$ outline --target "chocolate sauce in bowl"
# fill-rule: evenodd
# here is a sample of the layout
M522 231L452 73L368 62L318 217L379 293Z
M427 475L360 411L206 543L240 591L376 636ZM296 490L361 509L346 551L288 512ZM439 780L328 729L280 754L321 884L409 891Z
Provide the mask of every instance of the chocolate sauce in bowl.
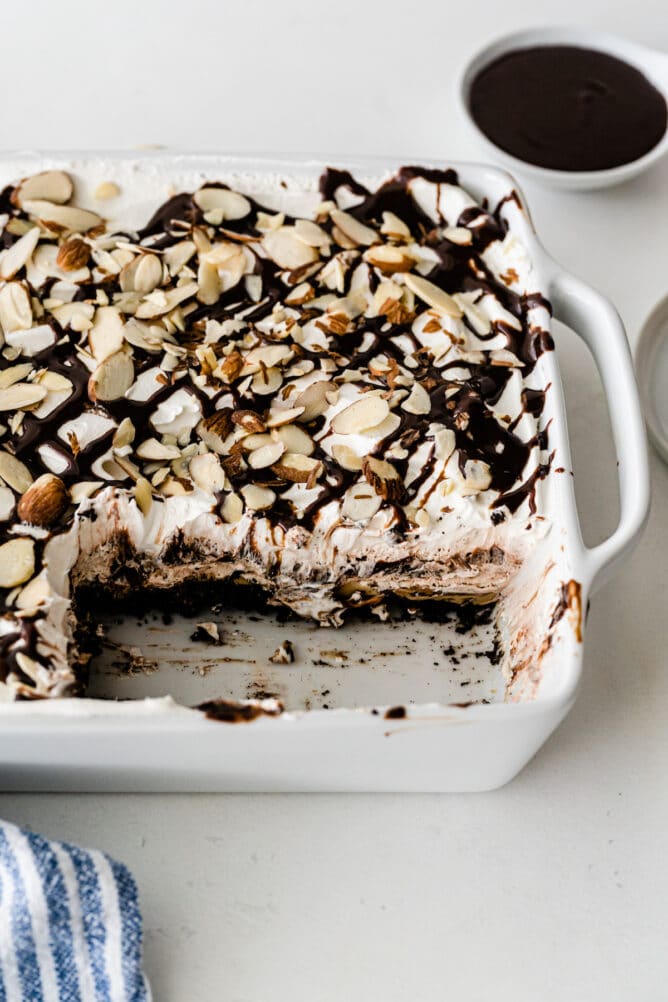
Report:
M552 45L512 50L484 67L473 80L469 97L470 114L484 134L502 150L524 161L541 167L566 171L589 171L613 168L637 160L656 146L667 132L667 100L638 69L606 52L566 45Z

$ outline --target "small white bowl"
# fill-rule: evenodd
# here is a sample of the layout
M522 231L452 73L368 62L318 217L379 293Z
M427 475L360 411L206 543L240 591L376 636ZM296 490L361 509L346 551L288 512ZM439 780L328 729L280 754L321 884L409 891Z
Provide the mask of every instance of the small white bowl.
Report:
M561 28L531 29L514 33L496 40L477 53L465 66L457 82L457 98L464 116L489 155L508 169L549 186L574 190L585 190L609 186L623 182L643 171L665 154L668 149L668 131L655 147L638 159L616 167L592 171L567 171L544 168L519 159L504 151L489 139L478 126L470 111L470 92L473 81L482 69L505 54L518 49L549 45L572 45L601 51L616 57L636 68L668 99L668 54L595 29Z

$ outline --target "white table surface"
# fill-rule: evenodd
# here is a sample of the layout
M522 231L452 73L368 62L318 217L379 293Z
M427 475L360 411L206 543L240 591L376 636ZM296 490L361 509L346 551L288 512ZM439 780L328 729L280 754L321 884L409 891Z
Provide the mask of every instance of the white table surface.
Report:
M668 663L665 655L668 509L668 472L653 458L654 511L639 552L593 603L588 629L585 679L580 699L567 721L514 783L496 793L471 796L111 796L33 795L0 797L0 815L48 834L100 847L131 865L139 883L146 928L146 966L157 1000L245 1002L467 1000L652 1002L667 997ZM110 4L34 1L0 6L3 145L8 148L122 148L155 143L190 149L370 152L474 159L477 149L457 120L450 96L455 70L472 50L499 32L540 23L587 23L668 49L664 0L601 0L437 2L332 2L190 0L173 18L160 0L117 0ZM668 291L668 163L612 192L561 195L525 186L539 232L555 256L616 301L634 341L650 307ZM598 382L583 350L571 335L557 329L566 382L583 520L591 541L615 523L614 465Z

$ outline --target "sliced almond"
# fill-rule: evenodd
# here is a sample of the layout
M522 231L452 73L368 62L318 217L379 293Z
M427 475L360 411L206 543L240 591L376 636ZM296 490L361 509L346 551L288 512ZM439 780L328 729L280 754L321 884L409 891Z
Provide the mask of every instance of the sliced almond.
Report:
M135 268L133 277L134 291L143 294L152 292L157 286L161 284L163 276L163 267L160 258L153 254L144 254L139 257Z
M27 200L45 200L58 204L63 204L69 201L73 193L73 184L69 175L63 171L57 170L49 170L25 178L17 187L12 196L12 201L20 207L24 207Z
M243 358L237 350L233 350L230 354L226 356L216 368L213 373L215 377L228 384L234 382L241 372L244 366Z
M21 590L16 600L16 607L25 615L33 614L49 600L53 594L45 572L43 572L30 580Z
M224 489L226 484L226 475L221 465L219 457L213 453L199 454L190 459L189 474L196 486L208 493L214 494Z
M25 379L33 370L33 364L30 362L16 364L5 369L0 369L0 389L8 387Z
M34 383L23 383L19 382L0 390L0 411L26 410L39 404L47 395L47 390L41 385Z
M10 279L20 271L32 256L40 237L39 227L33 227L0 255L0 279Z
M221 514L225 522L233 524L238 522L243 517L243 503L240 497L236 493L231 493L226 496L221 508Z
M431 307L446 315L457 318L462 316L462 310L453 298L449 294L433 283L423 277L409 273L404 276L405 285L417 296Z
M6 334L7 344L17 349L23 355L30 357L38 354L55 343L56 337L55 331L49 324L42 324L25 330L16 330Z
M197 426L197 433L206 446L219 454L224 454L225 450L224 442L230 432L232 426L231 413L229 409L222 409L201 420Z
M301 428L293 424L291 425L285 425L277 428L271 433L276 440L283 443L288 452L302 454L306 456L312 455L315 445L312 438Z
M376 493L385 500L394 501L400 501L404 493L404 483L397 469L390 463L372 456L368 456L363 460L362 470L367 481Z
M465 227L458 227L446 227L443 231L443 236L451 242L456 244L466 246L472 244L473 236L471 230Z
M5 334L19 330L24 330L31 327L33 320L33 315L30 296L25 286L19 282L9 282L0 289L0 324Z
M302 282L296 286L289 292L285 298L285 303L289 305L302 305L315 298L315 292L312 286L307 282Z
M13 588L26 582L33 576L35 567L34 544L33 540L21 537L9 540L0 546L0 588Z
M119 310L113 306L103 306L96 310L92 329L89 334L88 339L91 351L97 360L101 362L112 354L116 354L122 347L124 342L124 324Z
M222 292L222 286L216 265L205 260L201 260L199 264L197 275L198 287L197 299L205 305L212 305L216 303L220 297Z
M25 493L33 482L33 478L31 472L25 464L13 455L5 451L0 451L0 479L19 494Z
M56 262L58 267L68 272L75 271L86 266L89 260L91 252L91 246L80 238L73 238L66 241L59 247Z
M235 220L243 218L251 212L251 203L241 194L226 188L214 187L205 187L194 193L193 199L200 209L207 213L217 209L221 214L221 220Z
M337 413L332 420L332 429L335 433L344 434L355 434L379 425L390 413L389 405L383 397L375 393L366 393L359 399Z
M68 506L70 501L68 490L62 480L53 474L47 473L39 477L31 484L21 498L18 505L18 515L24 522L46 528L53 526L58 520Z
M232 422L242 428L250 434L261 433L265 431L266 427L265 423L261 417L255 411L249 410L237 410L232 413L231 418Z
M153 491L151 483L145 477L139 477L135 482L133 490L136 502L139 509L144 516L148 515L152 507L153 501Z
M402 252L399 248L389 245L384 245L380 244L369 248L364 254L364 258L367 262L380 270L385 274L394 274L400 272L409 272L415 263L414 259L410 256Z
M53 308L51 312L61 327L66 328L68 327L77 332L84 332L93 328L95 309L92 303L86 303L77 301Z
M103 222L101 217L92 211L79 208L74 206L52 203L46 200L25 200L23 206L24 210L32 217L37 218L46 228L54 230L75 233L85 233L92 229L100 226Z
M135 375L133 361L129 354L123 351L118 351L104 359L90 377L88 385L88 396L93 401L113 401L123 397L133 384Z
M409 413L417 415L429 414L431 410L431 401L429 395L419 382L415 382L409 395L400 404L401 408Z
M254 484L249 484L241 487L241 493L247 506L251 510L264 510L271 507L276 499L275 492L268 488L264 488Z
M295 233L302 241L311 246L316 247L327 247L331 242L331 238L327 232L314 222L304 219L297 219L295 223Z
M322 472L322 463L317 459L298 453L286 452L272 468L278 476L291 482L300 483L307 483Z
M267 419L266 424L267 428L276 428L294 421L303 415L304 411L304 407L295 407L282 410L278 410L271 413Z
M355 245L368 246L379 242L380 238L377 232L362 223L349 213L339 209L333 209L330 214L331 218L334 223Z
M134 441L136 430L134 425L130 418L126 417L121 422L113 435L112 444L114 449L117 450L124 448L129 445Z
M83 501L91 497L104 485L102 481L82 481L73 484L70 493L73 504L78 505Z
M256 469L262 469L272 466L278 461L285 451L285 443L278 441L273 441L268 444L261 447L251 452L248 457L248 462L251 468Z
M15 495L8 487L0 486L0 522L6 522L12 517L16 504Z
M306 266L318 260L318 252L317 248L310 246L300 239L293 227L285 226L278 230L270 231L263 237L262 244L268 256L281 268L289 270L295 270Z
M330 405L327 398L327 394L335 390L335 384L325 379L312 383L295 398L294 402L295 406L304 408L299 419L300 423L308 423L324 413Z
M364 521L373 517L380 508L382 499L368 483L360 482L349 488L344 497L342 508L342 514L353 521Z
M254 375L252 381L251 386L254 393L258 395L268 395L276 393L283 383L283 379L280 368L275 367L270 367L262 370Z
M382 224L380 230L382 234L395 239L408 240L412 240L412 235L408 226L395 214L390 211L384 211L382 214Z
M334 444L332 447L332 455L337 464L347 471L354 472L362 471L363 457L359 456L348 446L344 444Z
M137 456L142 459L149 460L168 460L179 459L181 456L181 450L175 445L163 443L152 437L139 444L135 451Z
M179 273L193 256L197 250L194 241L186 240L173 245L165 250L163 254L163 258L172 276Z

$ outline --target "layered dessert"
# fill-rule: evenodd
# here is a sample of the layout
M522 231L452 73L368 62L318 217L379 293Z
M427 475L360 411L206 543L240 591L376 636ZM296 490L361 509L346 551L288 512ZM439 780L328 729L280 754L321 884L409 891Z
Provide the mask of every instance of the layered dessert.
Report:
M332 168L310 181L224 175L183 189L107 172L92 182L73 171L49 170L18 180L0 194L2 249L0 257L0 689L3 699L83 695L88 655L85 634L76 627L99 601L203 586L214 597L254 587L253 594L326 626L338 626L349 609L365 609L383 620L390 596L415 605L424 600L491 602L518 572L547 528L539 493L549 462L538 357L551 347L548 303L539 295L526 249L506 227L500 208L481 205L460 185L455 171L407 167L373 184Z

